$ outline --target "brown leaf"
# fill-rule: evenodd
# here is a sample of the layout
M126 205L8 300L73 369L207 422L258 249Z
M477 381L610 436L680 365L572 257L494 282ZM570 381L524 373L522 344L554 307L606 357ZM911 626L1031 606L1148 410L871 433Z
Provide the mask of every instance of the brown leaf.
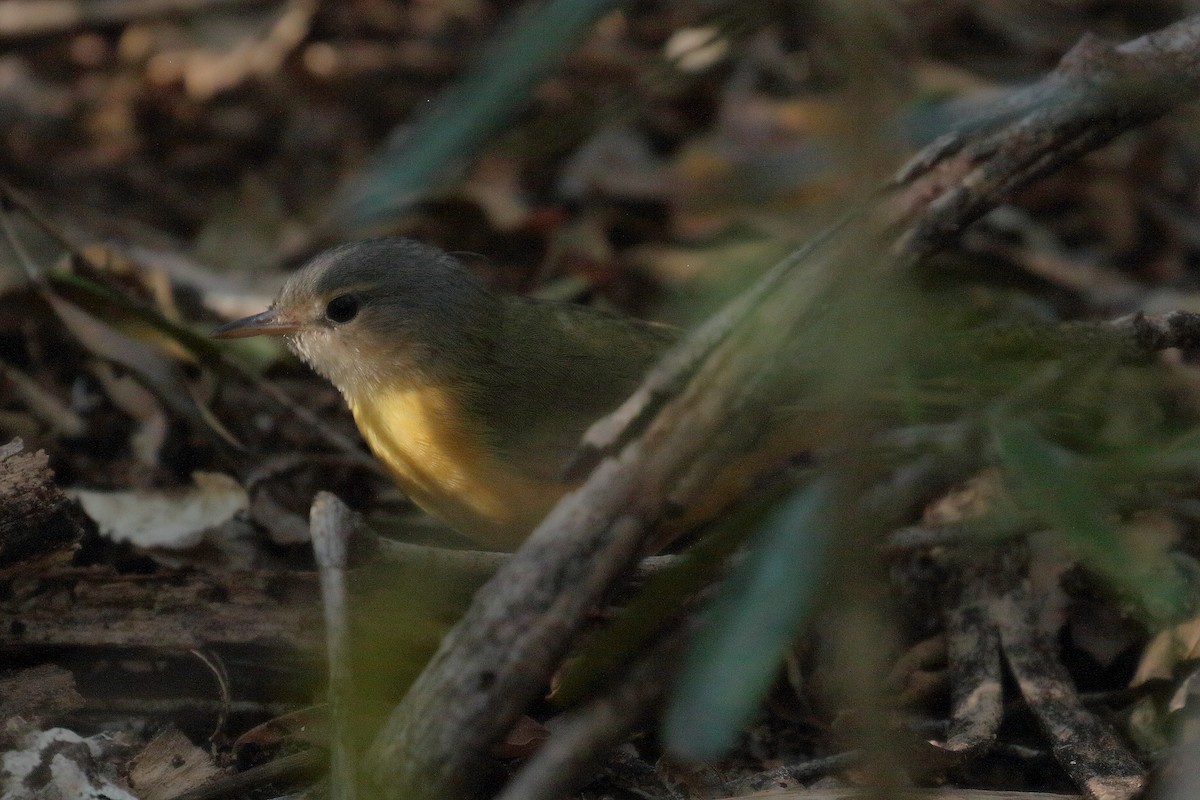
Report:
M503 759L524 759L533 755L550 736L550 731L542 724L527 716L521 716L501 742L495 745L492 749L493 756Z

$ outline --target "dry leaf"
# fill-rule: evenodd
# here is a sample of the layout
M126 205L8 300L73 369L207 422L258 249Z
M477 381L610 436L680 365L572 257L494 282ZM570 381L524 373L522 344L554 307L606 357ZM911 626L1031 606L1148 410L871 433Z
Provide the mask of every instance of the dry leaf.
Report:
M972 476L966 483L944 495L926 508L921 522L926 525L945 525L959 523L981 518L994 510L998 499L1004 494L1004 490L1000 471L995 469L985 469Z
M206 531L221 525L248 508L249 500L246 491L234 478L218 473L195 472L193 476L195 487L179 490L126 491L111 492L76 489L68 493L79 501L85 511L98 525L102 534L118 542L127 541L137 546L148 548L158 547L178 550L192 547L200 543Z
M167 800L183 794L207 782L221 772L209 754L195 745L182 733L174 728L168 728L153 739L127 766L128 781L140 800Z
M1130 685L1137 686L1154 679L1172 680L1174 669L1180 662L1200 658L1200 616L1158 633L1147 646Z
M550 736L550 731L542 724L527 716L521 716L501 742L496 744L492 749L493 756L504 759L519 759L527 758L537 751Z

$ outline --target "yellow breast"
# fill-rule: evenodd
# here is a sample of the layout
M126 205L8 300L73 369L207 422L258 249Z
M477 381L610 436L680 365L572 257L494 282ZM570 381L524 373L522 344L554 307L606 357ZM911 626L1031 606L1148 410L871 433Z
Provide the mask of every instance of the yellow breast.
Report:
M477 425L445 390L434 387L381 389L364 396L346 396L359 430L377 457L384 463L402 488L417 505L483 545L512 550L528 535L568 487L522 475L490 449Z

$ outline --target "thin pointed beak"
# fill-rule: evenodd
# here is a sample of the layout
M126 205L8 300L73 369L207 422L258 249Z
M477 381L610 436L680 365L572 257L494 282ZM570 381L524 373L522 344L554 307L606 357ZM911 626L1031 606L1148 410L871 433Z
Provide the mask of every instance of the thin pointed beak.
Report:
M269 309L258 314L233 321L220 326L211 332L211 337L220 339L243 338L264 335L282 335L296 332L301 328L298 324L280 318L275 309Z

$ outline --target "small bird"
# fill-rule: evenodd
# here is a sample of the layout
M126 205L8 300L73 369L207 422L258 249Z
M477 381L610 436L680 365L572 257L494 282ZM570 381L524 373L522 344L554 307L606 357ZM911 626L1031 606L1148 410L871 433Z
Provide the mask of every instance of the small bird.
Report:
M562 479L562 470L589 425L630 396L651 364L678 338L673 329L579 305L495 293L450 254L410 239L387 237L349 243L321 253L288 279L275 302L264 312L225 324L212 333L219 338L284 335L291 350L341 391L366 442L414 503L483 546L511 550L521 543L571 485Z

